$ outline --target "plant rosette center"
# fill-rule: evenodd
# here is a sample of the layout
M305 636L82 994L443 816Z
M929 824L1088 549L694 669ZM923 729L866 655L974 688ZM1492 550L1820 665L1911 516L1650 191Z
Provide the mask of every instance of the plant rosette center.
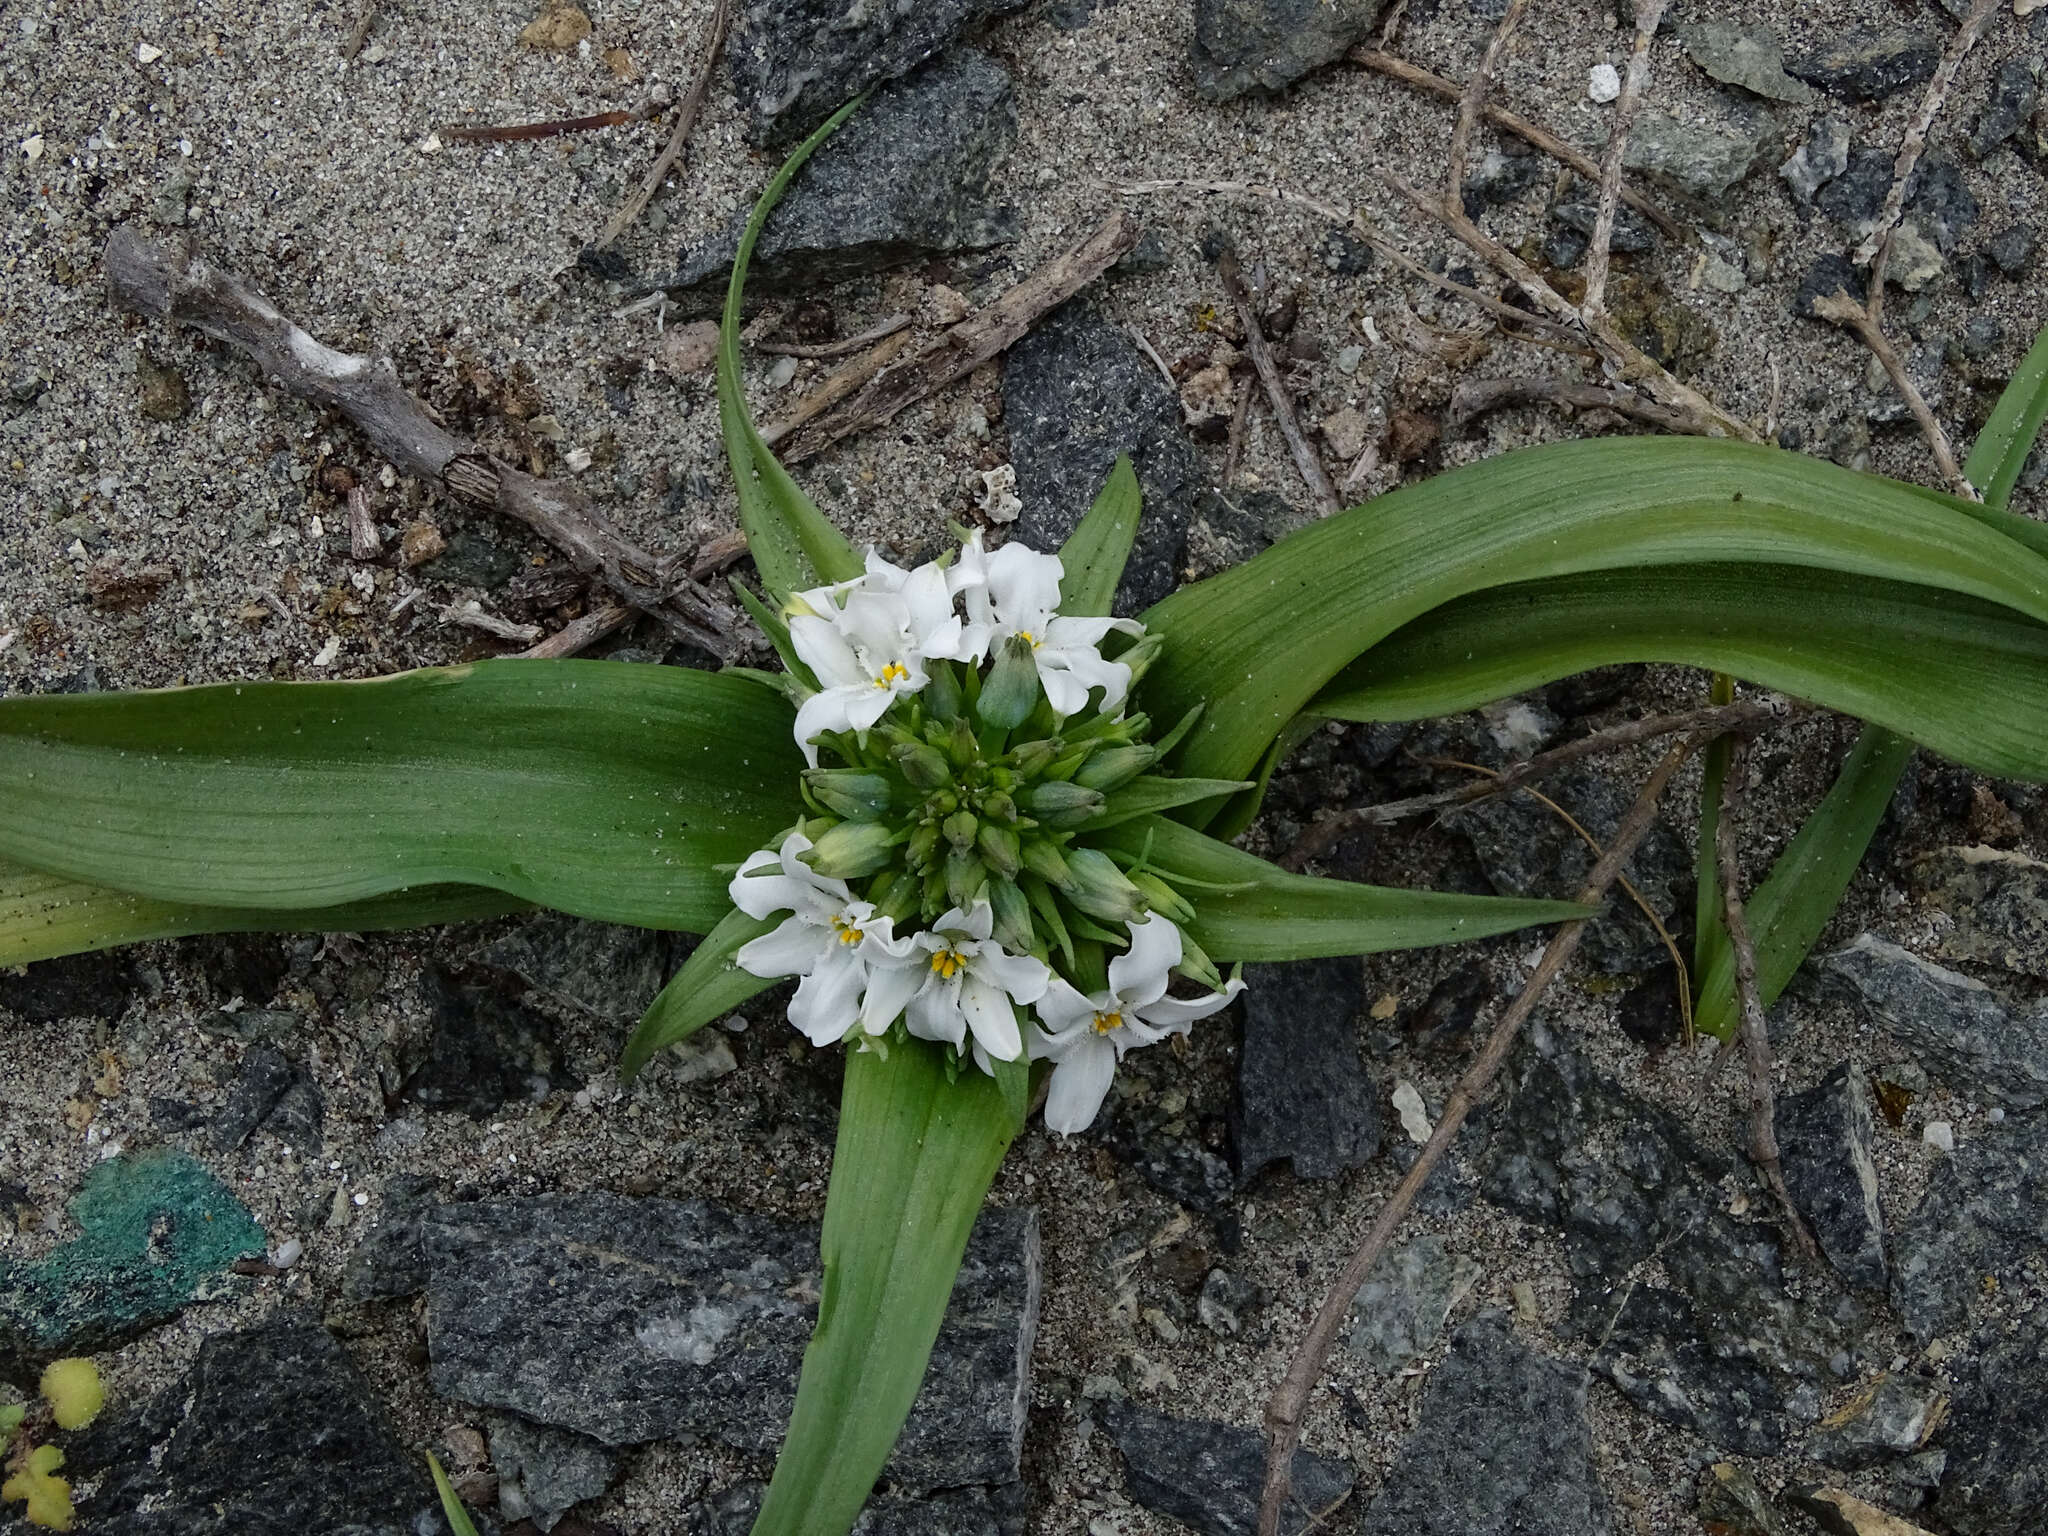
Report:
M796 738L808 764L800 789L809 815L743 863L730 883L733 902L752 919L781 921L737 951L735 963L758 978L800 977L788 1017L812 1043L882 1050L906 1035L943 1045L955 1070L969 1058L983 1072L1027 1058L1052 1062L1046 1124L1067 1133L1092 1124L1124 1052L1180 1033L1239 994L1183 929L1195 913L1189 882L1126 850L1093 846L1090 832L1123 819L1118 794L1164 781L1157 764L1193 719L1154 742L1149 718L1125 705L1159 646L1135 620L1060 614L1061 560L1014 544L988 554L977 531L951 558L906 570L870 553L862 577L792 595L775 638L789 669L771 680L797 703ZM1170 996L1175 979L1200 995Z

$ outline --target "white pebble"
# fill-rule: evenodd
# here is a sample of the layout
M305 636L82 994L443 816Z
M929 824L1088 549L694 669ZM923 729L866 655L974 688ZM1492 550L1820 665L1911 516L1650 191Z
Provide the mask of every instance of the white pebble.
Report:
M2006 1117L2004 1108L1994 1107L1987 1112L1987 1119L1992 1123L2002 1123Z
M771 368L768 376L770 387L777 389L785 388L795 377L798 367L797 359L791 356L782 356Z
M565 467L573 473L581 474L589 469L592 463L592 454L588 448L579 447L568 450L564 455L563 460Z
M1615 101L1621 93L1621 78L1615 66L1604 62L1594 66L1590 72L1588 86L1588 96L1595 103L1603 104Z
M163 50L146 42L138 45L137 54L137 59L140 64L147 65L152 64L163 57Z
M1393 1089L1391 1100L1405 1132L1414 1143L1426 1143L1433 1132L1422 1096L1411 1082L1401 1078Z
M286 1239L267 1254L268 1261L274 1268L282 1270L292 1268L303 1255L303 1242L296 1237Z
M45 143L43 136L39 134L28 137L21 141L19 147L22 154L26 160L32 163L41 157L44 151Z
M1952 1123L1944 1120L1928 1121L1923 1132L1923 1139L1925 1143L1944 1153L1953 1152L1955 1143Z
M341 639L338 634L329 637L311 663L314 668L327 668L337 659L341 646Z
M359 1191L352 1196L353 1202L358 1208L367 1206L369 1199L369 1195L365 1192Z

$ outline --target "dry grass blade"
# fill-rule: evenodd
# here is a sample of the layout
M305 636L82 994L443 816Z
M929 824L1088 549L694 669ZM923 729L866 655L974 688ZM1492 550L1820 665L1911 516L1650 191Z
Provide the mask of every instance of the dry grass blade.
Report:
M890 316L855 335L824 343L759 342L754 344L756 350L766 354L792 357L807 360L824 360L847 356L908 328L913 318L905 313Z
M1340 495L1315 450L1302 431L1291 395L1262 330L1234 252L1226 248L1219 262L1219 273L1234 307L1244 334L1245 350L1266 393L1281 432L1298 469L1324 513L1334 512L1343 506Z
M680 158L698 118L728 30L730 0L719 0L703 59L689 91L679 108L677 120L666 146L638 188L612 218L595 244L600 250L614 244L646 208L668 174Z
M1579 410L1605 409L1669 432L1687 432L1693 430L1693 419L1685 413L1656 403L1631 391L1543 378L1463 380L1454 389L1447 416L1451 425L1461 426L1495 410L1526 404L1547 404Z
M1626 144L1649 77L1649 48L1666 6L1666 0L1639 0L1636 10L1636 32L1599 179L1599 197L1595 225L1589 246L1586 289L1580 312L1590 319L1603 313L1614 223L1619 201Z

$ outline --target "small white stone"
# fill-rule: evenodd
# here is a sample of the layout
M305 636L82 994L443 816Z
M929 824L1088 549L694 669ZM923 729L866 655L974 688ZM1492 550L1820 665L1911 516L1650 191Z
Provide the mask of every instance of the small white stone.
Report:
M182 138L178 145L178 150L181 157L190 158L193 153L193 144L189 138Z
M29 136L20 142L19 148L25 159L32 163L39 159L44 152L45 142L41 134Z
M353 1202L358 1208L366 1206L369 1200L369 1195L365 1192L359 1191L353 1195Z
M1335 361L1340 372L1349 375L1355 373L1363 361L1365 350L1362 346L1352 345L1340 349L1337 353Z
M433 154L439 152L442 147L442 143L437 133L430 133L418 146L419 151L424 154Z
M140 64L147 65L154 63L163 57L163 50L151 44L145 42L138 45L137 54L137 59Z
M1923 1142L1944 1153L1953 1152L1955 1143L1953 1127L1950 1121L1939 1120L1927 1122L1923 1132Z
M316 515L309 518L309 536L316 540L324 537L325 531L323 519Z
M339 635L329 637L311 663L314 668L327 668L337 659L341 646L341 640Z
M1398 1114L1405 1132L1414 1143L1421 1144L1427 1142L1433 1131L1422 1096L1411 1082L1402 1079L1397 1081L1392 1093L1392 1103Z
M1992 1123L2002 1123L2007 1116L2003 1108L1994 1107L1987 1111L1987 1119Z
M573 473L582 473L590 468L592 461L590 449L578 447L566 451L563 460L565 467Z
M365 62L369 64L377 64L383 62L388 55L384 45L380 42L373 42L364 52L362 56Z
M782 356L770 369L768 380L770 387L777 389L785 388L795 377L798 366L798 360L791 356Z
M292 1268L303 1255L303 1242L295 1237L287 1239L271 1250L267 1256L269 1262L274 1268L282 1270Z
M1621 93L1621 78L1615 66L1604 62L1594 66L1590 72L1588 84L1588 96L1594 103L1603 104L1615 101Z

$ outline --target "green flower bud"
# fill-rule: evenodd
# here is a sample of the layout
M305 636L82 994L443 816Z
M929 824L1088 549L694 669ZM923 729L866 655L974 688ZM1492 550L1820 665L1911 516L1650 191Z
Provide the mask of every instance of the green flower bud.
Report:
M818 801L836 814L851 820L870 821L879 819L889 811L893 799L891 782L880 773L856 769L812 769L804 774L805 783Z
M963 809L944 819L942 829L947 840L954 848L964 850L973 848L979 829L979 822L972 812Z
M920 911L922 880L908 871L898 870L879 877L869 896L879 915L887 917L900 926Z
M917 789L929 791L946 788L953 783L952 772L944 756L936 749L923 743L913 742L896 746L891 751L891 757L906 780Z
M1152 908L1179 926L1193 921L1196 912L1183 896L1155 875L1145 872L1134 872L1128 876L1144 895Z
M1183 930L1182 935L1183 957L1176 971L1192 981L1213 991L1222 990L1225 983L1215 964L1201 947Z
M1145 895L1106 854L1094 849L1069 848L1066 855L1071 878L1063 893L1070 902L1084 913L1105 923L1128 923L1144 915L1148 908Z
M963 715L954 719L944 737L934 743L946 756L955 769L964 770L979 762L981 755L979 741L971 724Z
M906 851L908 862L914 868L924 868L932 861L941 835L939 825L928 821L914 830L908 840Z
M920 697L927 716L935 720L948 721L959 717L962 707L962 694L958 668L948 663L928 663L928 682Z
M1021 636L1012 636L1003 646L983 684L975 711L984 722L1006 729L1020 725L1036 707L1042 695L1032 644Z
M1102 809L1106 799L1100 792L1058 780L1040 782L1025 792L1022 802L1027 811L1043 825L1053 830L1069 830L1083 824Z
M1165 642L1163 636L1155 632L1148 632L1115 658L1131 668L1130 686L1134 691L1141 680L1163 651Z
M1029 871L1056 889L1064 889L1072 878L1066 860L1052 843L1040 837L1032 836L1022 840L1022 862Z
M1157 754L1150 746L1133 745L1100 749L1079 767L1071 783L1105 792L1118 788L1136 778L1152 765Z
M1017 821L1018 812L1015 802L1009 794L999 790L983 796L980 803L981 814L988 819L1006 823Z
M798 856L822 877L848 880L875 873L891 861L896 835L890 828L879 823L846 821L838 824L818 838L812 848Z
M1022 866L1020 840L1015 832L1006 827L984 822L979 829L976 845L988 867L1005 878L1013 878Z
M973 854L956 848L947 855L944 867L944 886L946 898L951 905L964 909L969 907L982 892L987 883L987 871L981 860Z
M991 876L986 892L994 914L993 937L1014 955L1032 953L1037 943L1031 920L1030 905L1025 895L1013 881L999 876Z
M1015 747L1009 755L1015 774L1027 780L1037 777L1065 750L1065 744L1059 737L1029 740Z

